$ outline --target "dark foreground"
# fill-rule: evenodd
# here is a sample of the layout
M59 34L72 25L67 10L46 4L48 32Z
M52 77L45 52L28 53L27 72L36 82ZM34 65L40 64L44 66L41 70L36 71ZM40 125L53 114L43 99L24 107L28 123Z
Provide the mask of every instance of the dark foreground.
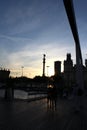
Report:
M78 100L76 99L78 98L68 99L59 99L58 97L57 101L55 100L47 101L47 99L46 98L39 100L30 102L24 101L12 101L14 102L8 101L0 101L0 130L87 130L87 97L83 97L82 99L82 103L80 105ZM79 107L78 106L81 105L79 110Z

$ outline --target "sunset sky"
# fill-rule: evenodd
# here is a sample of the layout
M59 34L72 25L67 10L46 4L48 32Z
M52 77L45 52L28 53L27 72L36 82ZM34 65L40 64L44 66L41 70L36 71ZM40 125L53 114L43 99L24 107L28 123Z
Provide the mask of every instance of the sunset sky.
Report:
M74 64L75 64L75 45L71 31L68 21L67 17L63 3L63 0L0 0L0 67L10 69L11 71L11 76L21 76L22 72L22 68L20 67L24 66L23 70L23 74L24 76L33 77L36 75L42 75L42 62L43 54L46 54L46 66L50 66L48 71L49 75L49 76L53 74L54 74L54 61L58 60L62 61L62 72L63 70L63 62L66 58L66 53L71 53ZM87 26L87 0L73 0L75 12L79 35L82 52L83 62L87 57ZM46 69L46 75L47 73L47 67Z

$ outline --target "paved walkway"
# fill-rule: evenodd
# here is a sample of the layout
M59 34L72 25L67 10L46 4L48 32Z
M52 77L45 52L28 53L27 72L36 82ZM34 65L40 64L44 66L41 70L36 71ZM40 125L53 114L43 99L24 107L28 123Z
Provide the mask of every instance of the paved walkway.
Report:
M46 98L39 100L30 102L22 101L15 101L11 102L7 101L0 101L0 130L87 130L87 97L83 97L81 103L76 97L72 99L58 99L56 100L58 101L50 100L48 102ZM80 105L80 110L79 108Z

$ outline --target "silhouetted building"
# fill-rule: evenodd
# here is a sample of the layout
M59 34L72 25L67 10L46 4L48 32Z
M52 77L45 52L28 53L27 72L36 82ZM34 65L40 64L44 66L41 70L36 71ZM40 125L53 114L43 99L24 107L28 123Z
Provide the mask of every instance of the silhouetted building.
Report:
M64 70L65 71L61 72L61 61L55 61L54 64L54 72L56 76L59 75L57 76L61 75L63 77L65 86L67 87L76 86L77 82L76 84L76 65L73 65L73 61L71 57L71 54L69 53L67 53L66 58L66 60L64 60ZM87 58L85 61L85 65L83 67L83 73L84 85L87 90Z
M0 72L0 80L3 80L9 78L10 72L10 71L5 69L1 69Z
M61 61L55 61L54 64L54 71L56 76L61 74Z
M87 59L85 59L85 65L87 68Z
M87 88L87 59L85 60L84 73L84 83L86 90Z
M65 82L65 86L71 87L72 86L76 86L77 82L76 81L76 65L73 66L73 60L71 59L71 55L72 54L68 53L66 59L65 61L64 59L64 68L63 77ZM86 89L87 87L87 58L85 61L85 66L83 66L83 73L84 85Z
M72 71L73 67L73 62L71 58L71 54L69 53L68 52L66 59L65 61L64 59L64 72L71 71Z
M75 78L75 72L74 74L75 70L74 72L73 62L71 58L71 54L69 53L67 53L66 61L65 59L64 62L64 72L63 76L65 81L65 85L68 86L72 86L70 85L74 84Z

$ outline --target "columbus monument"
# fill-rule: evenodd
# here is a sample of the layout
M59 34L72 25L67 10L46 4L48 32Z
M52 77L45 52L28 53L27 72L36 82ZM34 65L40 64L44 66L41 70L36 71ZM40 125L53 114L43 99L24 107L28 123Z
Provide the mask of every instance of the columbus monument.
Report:
M72 0L63 0L65 8L69 22L71 28L75 43L76 55L76 86L81 89L84 90L84 86L83 75L83 64L81 51L79 37L77 28L75 16L73 2Z
M44 78L45 74L45 66L46 60L46 56L47 55L43 54L43 73L42 75Z

